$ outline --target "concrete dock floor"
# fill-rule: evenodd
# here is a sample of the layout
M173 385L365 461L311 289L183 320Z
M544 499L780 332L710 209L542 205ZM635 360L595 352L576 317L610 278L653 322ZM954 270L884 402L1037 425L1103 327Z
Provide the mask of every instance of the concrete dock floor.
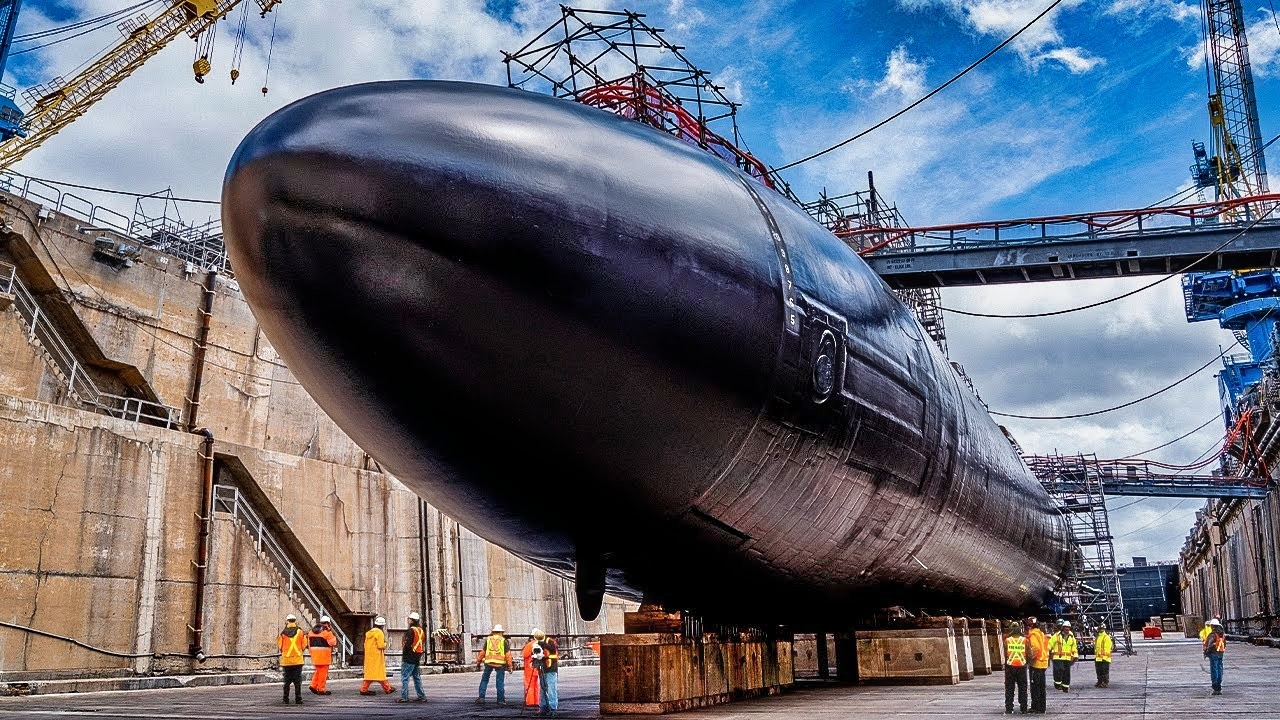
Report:
M426 703L397 704L392 696L364 697L357 694L358 680L332 681L333 696L317 697L304 690L304 705L282 705L279 685L250 685L180 689L0 697L0 718L142 718L217 719L333 717L388 718L516 718L533 714L519 707L520 675L509 676L510 707L495 706L492 682L487 705L474 704L478 673L425 676ZM1280 718L1280 691L1275 683L1280 666L1280 650L1233 643L1227 647L1223 696L1211 697L1206 664L1195 640L1136 641L1137 655L1115 659L1110 689L1096 689L1092 662L1078 662L1073 673L1073 691L1067 695L1049 688L1048 715L1065 717L1116 720L1203 718ZM804 684L787 694L676 714L682 720L722 719L773 720L800 718L990 718L1004 715L1001 672L950 687L877 687ZM598 718L598 668L565 668L561 681L561 718Z

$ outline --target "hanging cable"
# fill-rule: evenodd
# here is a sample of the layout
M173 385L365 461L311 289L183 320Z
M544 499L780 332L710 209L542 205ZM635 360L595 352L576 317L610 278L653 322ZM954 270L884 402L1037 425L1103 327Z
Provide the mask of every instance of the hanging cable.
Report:
M1117 459L1118 460L1134 459L1151 452L1162 449L1178 442L1198 432L1223 416L1223 411L1219 411L1218 413L1194 429L1160 445L1140 451L1127 454Z
M32 634L64 641L93 652L119 658L165 657L164 653L125 653L99 648L69 637L9 622L0 621L0 626L23 631Z
M779 172L799 165L826 154L865 136L885 125L928 100L960 79L1013 41L1060 4L1063 0L1054 0L1047 8L1016 32L949 80L899 111L857 134L830 147L800 159L773 169L774 172Z
M145 193L133 192L80 184L57 180L26 175L13 170L7 170L8 173L17 176L59 187L67 187L138 198L147 198L156 196L155 192ZM182 202L206 204L220 204L220 200L175 197L171 197L167 200L175 202Z
M1147 524L1123 534L1114 536L1113 540L1121 539L1133 535L1154 525L1185 504L1187 500L1183 499L1173 506L1168 510Z
M53 40L37 45L10 52L10 57L19 55L39 50L80 37L101 29L110 25L113 18L108 18L106 21L71 35ZM140 4L128 10L132 10L149 4L153 4L156 0L150 0L149 2Z
M230 74L231 83L233 86L240 75L240 67L243 55L243 51L245 43L248 17L249 2L241 2L241 13L237 23L237 27L234 40Z
M1094 416L1126 408L1157 396L1183 383L1209 367L1240 343L1237 341L1206 363L1177 381L1167 386L1140 398L1115 406L1095 411L1065 415L1043 416L1006 413L990 410L989 414L1001 417L1030 420L1063 420Z
M86 26L102 23L106 23L121 16L157 2L157 0L144 0L136 4L107 14L55 27L15 36L12 40L13 43L22 43L73 31Z
M1259 217L1249 222L1247 226L1220 244L1171 274L1131 291L1103 300L1079 306L1059 310L1034 313L1022 313L1010 314L973 312L937 305L940 310L970 317L1001 319L1017 319L1051 317L1099 307L1139 294L1186 272L1239 239L1275 212L1280 203L1272 203Z
M261 91L264 96L268 94L268 82L273 53L275 35L280 11L278 10L274 13L273 20L272 30L269 42L268 50L268 54L263 84Z

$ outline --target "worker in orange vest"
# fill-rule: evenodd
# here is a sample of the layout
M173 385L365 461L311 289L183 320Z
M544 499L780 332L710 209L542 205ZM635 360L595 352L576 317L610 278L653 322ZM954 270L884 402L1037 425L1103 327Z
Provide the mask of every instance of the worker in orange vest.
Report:
M384 629L386 622L382 616L377 616L374 621L374 627L365 634L364 649L364 666L363 681L359 691L363 695L375 695L369 688L374 682L379 683L386 694L393 693L395 688L386 681L386 663L385 650L387 646L386 637Z
M513 664L508 642L504 635L504 630L502 624L495 624L489 636L485 639L483 647L477 658L478 663L483 669L476 703L484 703L488 684L492 673L497 672L496 684L497 704L506 706L505 695L505 672L511 669Z
M418 702L424 702L426 698L422 686L420 668L425 648L425 632L421 626L420 615L415 611L408 615L409 626L402 638L401 677L401 697L397 702L404 703L408 702L408 686L411 678L414 684Z
M524 706L529 707L539 708L539 674L533 663L533 651L537 643L537 637L543 633L538 629L534 627L531 637L522 650L524 689Z
M1027 657L1027 643L1017 622L1009 624L1009 633L1005 640L1004 684L1005 688L1005 714L1012 714L1015 687L1018 697L1020 712L1026 715L1028 708L1027 694L1028 688Z
M1049 664L1049 657L1048 638L1038 625L1037 618L1033 617L1026 618L1027 631L1026 635L1029 667L1030 703L1029 712L1035 714L1044 714L1046 710L1046 674Z
M310 654L314 668L314 674L308 689L314 694L321 695L328 695L333 694L326 689L326 684L329 667L332 662L332 650L337 644L337 639L331 628L331 620L329 616L325 615L320 617L319 622L307 636Z
M280 663L283 673L283 695L284 703L289 703L289 689L292 684L294 688L295 704L303 704L300 692L306 642L306 635L297 624L295 615L289 614L286 618L286 626L277 637L277 644L280 651Z
M1224 629L1216 617L1207 624L1211 632L1203 639L1203 649L1204 655L1209 661L1212 690L1212 695L1220 695L1223 676L1223 658L1226 643Z

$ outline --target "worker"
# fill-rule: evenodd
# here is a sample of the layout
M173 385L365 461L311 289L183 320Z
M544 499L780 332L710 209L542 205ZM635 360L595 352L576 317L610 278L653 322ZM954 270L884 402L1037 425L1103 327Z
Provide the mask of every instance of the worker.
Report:
M1049 640L1049 651L1053 666L1054 687L1066 693L1070 691L1070 679L1071 667L1078 655L1077 641L1072 632L1071 622L1065 621L1061 627Z
M306 635L297 624L295 615L289 613L286 617L286 625L277 638L277 644L280 651L280 663L283 673L283 699L285 704L289 703L289 689L292 684L294 688L295 704L303 704L300 693L306 643Z
M417 697L417 702L426 702L426 697L422 687L421 674L421 664L423 655L425 651L425 632L421 625L421 620L418 612L414 611L408 614L408 627L402 637L401 678L401 697L397 702L404 703L408 702L408 688L410 679L412 679Z
M385 631L386 619L379 615L374 621L374 627L365 633L364 648L364 666L363 681L359 692L363 695L376 695L369 688L374 682L379 683L386 694L393 693L395 688L386 681L386 663L385 650L387 646Z
M1048 638L1038 624L1037 618L1029 616L1026 620L1027 629L1026 634L1029 666L1030 704L1029 712L1035 714L1044 714L1046 710L1046 671L1049 665L1049 659Z
M1028 710L1027 642L1018 623L1014 622L1009 624L1008 633L1005 639L1004 678L1005 696L1005 714L1012 714L1015 687L1017 691L1020 713L1026 714Z
M477 658L477 664L483 668L477 703L484 703L488 684L492 673L497 672L496 682L497 704L506 706L505 695L505 672L512 668L512 658L502 624L495 624L490 635L485 638L484 645Z
M558 651L558 644L552 637L545 636L536 638L539 646L542 651L541 658L535 659L535 664L538 668L540 683L540 705L539 716L554 716L558 708L558 672L559 668Z
M326 689L326 685L329 668L332 662L332 650L337 644L336 635L332 632L330 616L322 615L318 622L307 636L309 651L314 669L314 673L309 688L310 692L319 695L328 695L333 694Z
M1205 640L1212 630L1212 622L1217 621L1220 625L1221 619L1220 615L1215 614L1211 620L1203 625L1199 633L1199 638L1203 645Z
M1097 680L1095 687L1104 688L1109 687L1109 674L1114 644L1112 637L1108 634L1108 628L1104 625L1099 628L1095 643L1094 655Z
M1212 687L1212 695L1221 695L1221 688L1223 676L1223 657L1225 650L1225 635L1223 627L1216 617L1206 624L1210 628L1210 632L1203 641L1203 651L1205 656L1209 661L1209 669Z
M522 654L524 689L524 706L528 708L540 708L540 680L538 671L534 664L535 651L540 659L543 652L537 642L545 635L538 629L534 627L530 638L522 650Z

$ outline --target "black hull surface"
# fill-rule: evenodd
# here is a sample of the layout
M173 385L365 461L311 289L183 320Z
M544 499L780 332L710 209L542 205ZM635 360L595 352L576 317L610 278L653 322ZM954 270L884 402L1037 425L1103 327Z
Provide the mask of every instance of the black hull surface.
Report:
M307 390L342 428L408 486L488 540L549 569L590 582L607 568L609 589L733 621L813 622L895 604L974 609L1027 607L1044 599L1070 558L1064 523L1004 436L904 306L854 252L791 203L713 156L648 127L585 106L521 91L467 83L408 81L349 86L305 98L268 117L242 142L229 167L223 193L224 230L239 284L268 336Z

